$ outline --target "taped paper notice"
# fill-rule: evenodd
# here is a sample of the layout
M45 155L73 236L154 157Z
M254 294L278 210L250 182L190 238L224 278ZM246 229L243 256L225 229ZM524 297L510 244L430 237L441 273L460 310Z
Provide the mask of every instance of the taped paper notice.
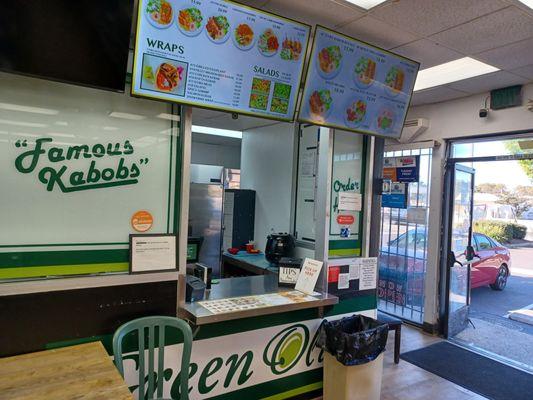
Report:
M342 273L338 275L338 289L348 289L349 287L349 281L350 281L349 277L349 273Z
M377 285L377 257L372 257L370 258L361 258L360 277L359 286L359 290L364 290L375 289Z
M357 263L351 264L349 266L349 279L352 280L356 280L360 278L360 266L359 262L355 262Z
M358 193L340 192L338 200L338 209L341 211L361 211L362 205L362 195Z

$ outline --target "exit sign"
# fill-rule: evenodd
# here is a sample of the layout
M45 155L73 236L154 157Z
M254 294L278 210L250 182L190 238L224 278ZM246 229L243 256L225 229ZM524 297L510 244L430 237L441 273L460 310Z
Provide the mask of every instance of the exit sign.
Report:
M522 105L522 85L513 86L500 89L492 90L490 94L490 107L492 110L496 110L519 106Z

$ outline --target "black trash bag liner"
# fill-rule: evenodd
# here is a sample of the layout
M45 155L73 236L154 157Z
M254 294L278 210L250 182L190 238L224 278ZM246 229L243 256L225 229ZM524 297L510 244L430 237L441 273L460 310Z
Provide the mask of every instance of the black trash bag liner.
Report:
M319 329L319 336L316 345L322 349L327 351L345 366L351 366L364 364L374 360L385 350L388 334L388 324L382 324L371 318L360 315L354 315L330 322L324 319Z

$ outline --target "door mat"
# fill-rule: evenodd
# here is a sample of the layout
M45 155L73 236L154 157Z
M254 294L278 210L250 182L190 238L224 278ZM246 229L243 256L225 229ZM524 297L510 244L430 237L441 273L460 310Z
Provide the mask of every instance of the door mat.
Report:
M494 400L531 400L533 391L533 374L527 373L454 345L448 342L443 341L424 348L401 354L402 359L478 394Z

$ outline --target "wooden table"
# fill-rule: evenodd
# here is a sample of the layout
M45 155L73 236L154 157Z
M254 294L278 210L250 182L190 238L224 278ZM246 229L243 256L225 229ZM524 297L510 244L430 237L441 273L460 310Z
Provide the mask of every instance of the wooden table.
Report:
M0 358L0 399L29 400L45 399L49 400L70 399L99 399L130 400L134 399L125 382L114 365L111 359L100 342L90 343L10 357Z

